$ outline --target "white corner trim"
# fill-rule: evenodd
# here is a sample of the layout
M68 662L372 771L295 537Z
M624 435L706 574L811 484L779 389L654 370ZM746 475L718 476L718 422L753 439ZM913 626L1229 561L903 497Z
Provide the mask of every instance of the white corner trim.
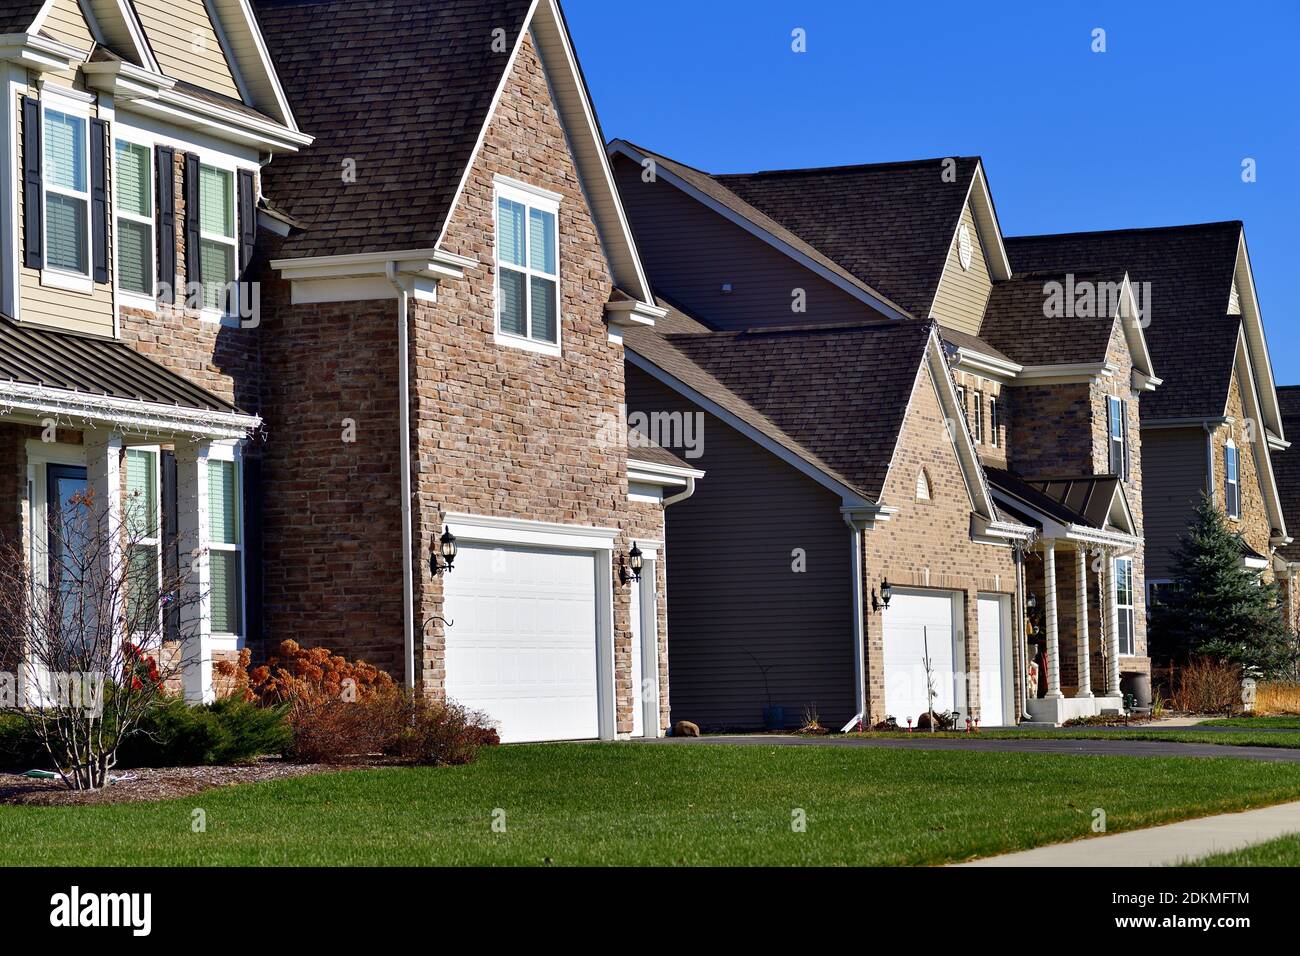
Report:
M593 551L612 551L615 539L622 533L619 529L545 522L526 519L447 512L442 521L460 541L494 543Z

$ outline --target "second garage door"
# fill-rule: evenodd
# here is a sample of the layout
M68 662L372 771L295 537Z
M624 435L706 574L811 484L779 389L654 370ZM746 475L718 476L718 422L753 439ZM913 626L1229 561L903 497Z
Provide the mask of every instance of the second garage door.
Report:
M596 562L594 553L465 543L460 547L453 571L444 577L445 616L455 623L446 629L446 692L449 697L474 710L482 711L498 724L503 742L598 738L599 734Z
M926 657L930 662L930 675L934 691L933 708L936 712L951 712L954 708L955 681L954 668L954 596L951 592L895 590L888 609L883 612L884 628L885 702L886 714L895 718L900 726L906 726L909 717L914 724L928 708Z

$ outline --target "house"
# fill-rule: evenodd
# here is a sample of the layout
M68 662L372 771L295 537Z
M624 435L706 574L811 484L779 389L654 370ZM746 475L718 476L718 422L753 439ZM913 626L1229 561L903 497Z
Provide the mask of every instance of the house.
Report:
M1286 562L1280 552L1291 544L1272 457L1288 448L1242 222L1233 221L1189 226L1008 238L1007 250L1017 270L1126 270L1140 294L1144 329L1154 362L1166 382L1144 402L1141 419L1144 478L1141 497L1145 517L1147 602L1158 600L1158 589L1171 581L1175 550L1202 496L1208 496L1243 538L1243 563L1273 581Z
M190 700L211 699L213 661L288 638L374 663L416 692L449 696L497 721L505 741L659 735L668 720L664 507L691 494L703 470L626 427L623 334L662 318L639 260L563 16L555 2L266 0L253 7L244 0L51 0L5 16L0 44L11 92L4 102L4 319L0 321L0 493L5 533L26 536L38 574L44 511L80 483L117 502L122 488L143 492L159 514L152 566L171 566L193 550L210 557L188 583L194 608L170 630ZM44 418L56 419L58 442L40 441Z
M631 222L668 318L627 336L629 406L649 416L690 412L704 416L702 466L711 476L695 497L671 511L674 714L717 726L754 726L776 705L789 726L814 704L825 718L918 719L937 673L941 703L995 725L1028 718L1050 724L1121 707L1121 684L1149 671L1141 599L1143 568L1142 461L1139 402L1158 386L1131 283L1123 269L1086 277L1089 294L1078 301L1053 276L1013 273L981 160L965 158L715 176L634 144L616 140L609 146ZM851 526L848 556L824 514L836 503ZM1034 654L1040 657L1042 686L1021 693ZM737 556L733 566L718 568L715 542L726 539Z
M1289 528L1300 528L1300 451L1292 447L1273 451L1271 456L1284 518ZM1274 555L1274 567L1278 582L1281 586L1287 625L1293 633L1300 633L1300 546L1293 542L1279 547ZM1300 386L1280 386L1276 389L1281 415L1282 426L1293 434L1300 434Z

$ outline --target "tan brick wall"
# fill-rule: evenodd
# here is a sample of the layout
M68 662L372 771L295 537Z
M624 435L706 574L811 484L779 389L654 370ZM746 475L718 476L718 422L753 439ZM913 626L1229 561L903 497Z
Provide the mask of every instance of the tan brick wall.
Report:
M619 416L624 397L623 349L610 341L602 316L614 284L545 76L530 39L526 40L450 223L445 249L477 261L463 279L443 284L436 304L414 303L412 310L413 427L415 432L417 562L439 531L446 511L623 529L615 553L626 553L635 537L664 539L662 515L632 508L627 499L626 447L600 444L598 432ZM553 357L495 344L494 176L499 174L560 193L561 356ZM629 590L614 583L617 731L632 731ZM424 638L418 667L420 683L435 694L445 686L444 634L438 624ZM425 618L440 612L442 582L420 575L417 602ZM667 656L661 630L661 671L665 676Z
M914 387L910 413L902 432L881 501L900 510L894 517L864 534L864 582L867 688L872 722L885 718L883 649L884 612L872 613L871 594L885 577L893 586L930 588L963 592L965 605L964 636L967 704L960 705L963 713L978 711L978 597L981 592L1015 594L1015 569L1012 550L971 540L972 507L956 455L950 443L934 382L923 368ZM923 467L931 482L931 501L916 500L916 478Z
M1008 466L1008 439L1011 435L1010 421L1012 390L993 380L967 372L958 371L954 375L955 384L965 387L966 416L974 434L976 393L978 392L981 406L983 440L975 443L981 462L989 466L1003 468ZM994 400L997 404L996 424L991 413L991 404Z

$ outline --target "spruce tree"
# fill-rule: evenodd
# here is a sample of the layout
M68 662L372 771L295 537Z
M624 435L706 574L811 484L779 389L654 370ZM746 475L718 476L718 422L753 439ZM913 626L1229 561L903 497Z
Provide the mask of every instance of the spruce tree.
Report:
M1161 590L1159 603L1153 609L1153 637L1163 651L1183 659L1197 654L1258 671L1264 677L1284 669L1293 654L1292 636L1287 632L1280 609L1280 592L1276 586L1262 581L1260 572L1244 566L1241 536L1230 529L1222 513L1206 498L1197 508L1193 522L1180 541L1171 586Z

